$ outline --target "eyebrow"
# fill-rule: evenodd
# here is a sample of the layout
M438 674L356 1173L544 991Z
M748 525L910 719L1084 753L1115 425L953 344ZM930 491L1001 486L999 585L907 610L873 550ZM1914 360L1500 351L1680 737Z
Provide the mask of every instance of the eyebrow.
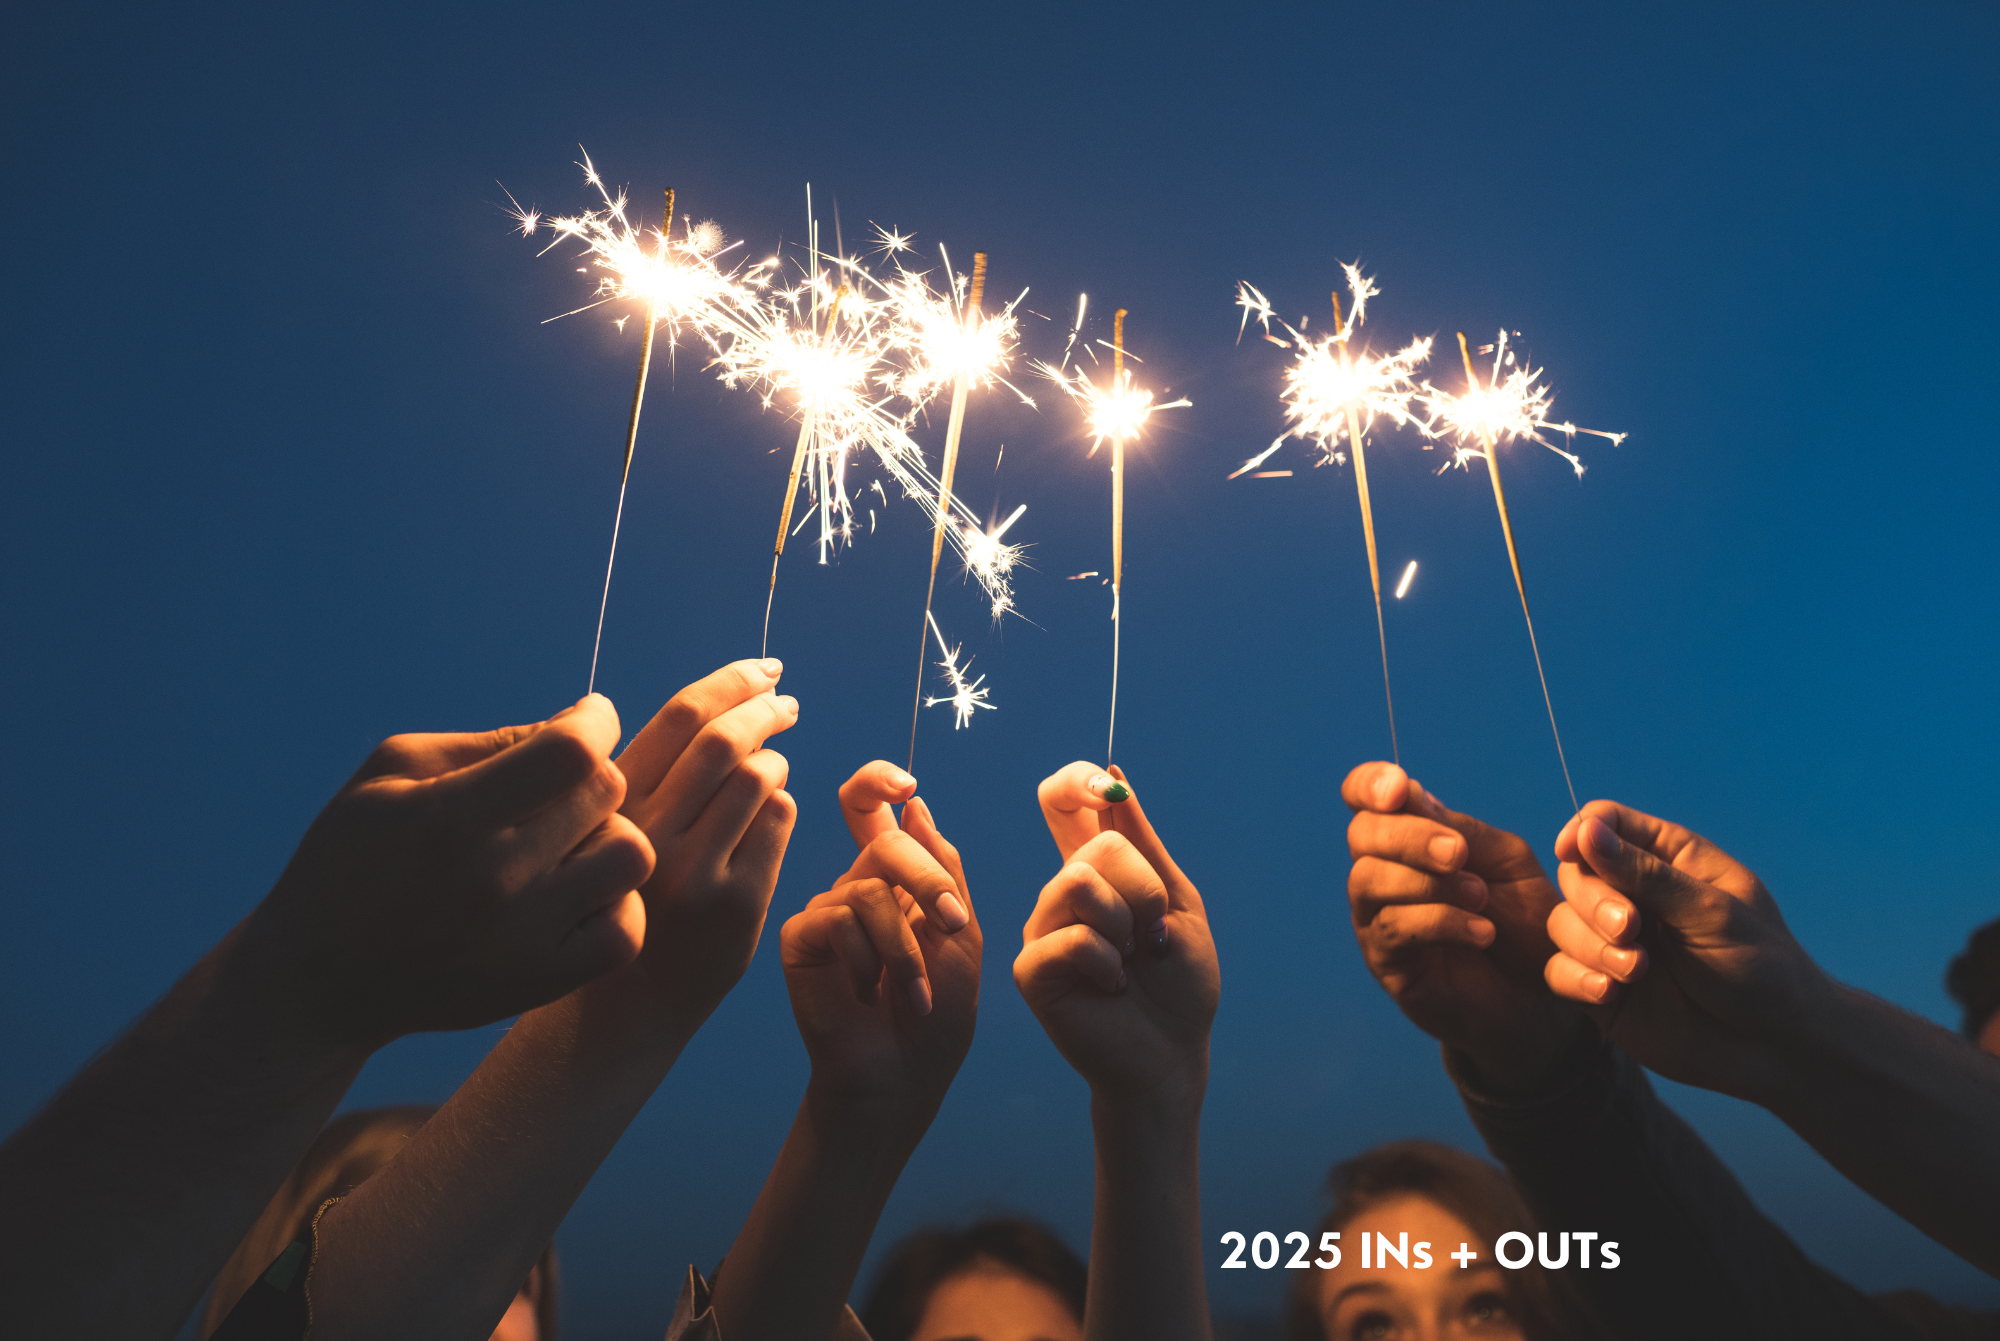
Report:
M1348 1297L1359 1294L1387 1294L1392 1293L1386 1283L1379 1281L1362 1281L1348 1286L1339 1291L1329 1303L1329 1307L1336 1307Z

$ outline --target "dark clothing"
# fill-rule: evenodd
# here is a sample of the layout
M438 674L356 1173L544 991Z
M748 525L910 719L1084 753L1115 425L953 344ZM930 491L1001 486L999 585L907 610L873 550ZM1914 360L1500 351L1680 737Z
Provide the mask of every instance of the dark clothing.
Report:
M1525 1102L1502 1101L1482 1092L1470 1062L1446 1048L1444 1062L1488 1148L1513 1174L1537 1220L1550 1231L1594 1231L1617 1246L1618 1268L1569 1269L1564 1273L1625 1341L1832 1339L1859 1341L2000 1341L2000 1315L1947 1306L1913 1290L1870 1297L1811 1261L1757 1206L1700 1137L1659 1099L1636 1062L1589 1031L1544 1094Z

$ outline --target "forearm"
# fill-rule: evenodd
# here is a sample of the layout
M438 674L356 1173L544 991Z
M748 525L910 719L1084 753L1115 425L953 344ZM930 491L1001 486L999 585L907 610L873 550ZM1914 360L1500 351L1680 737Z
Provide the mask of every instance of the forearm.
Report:
M1970 1047L1956 1035L1864 992L1834 983L1793 1043L1773 1047L1767 1088L1752 1097L1773 1111L1854 1182L1939 1242L1989 1273L2000 1275L2000 1225L1993 1212L2000 1199L2000 1060Z
M887 1199L935 1113L935 1102L873 1111L809 1090L781 1152L714 1285L715 1311L722 1335L733 1341L807 1341L832 1334Z
M1092 1109L1096 1174L1086 1325L1088 1341L1208 1341L1211 1328L1206 1300L1199 1197L1199 1121L1205 1076L1192 1079L1172 1095L1133 1102L1093 1095Z
M366 1050L304 1043L270 1029L271 1013L226 972L241 927L212 951L148 1014L0 1147L0 1258L10 1263L8 1317L24 1336L172 1336L331 1113L366 1058Z
M621 997L620 984L605 979L522 1017L454 1096L388 1165L329 1213L321 1223L311 1285L315 1341L352 1337L484 1340L489 1336L583 1187L666 1074L693 1031L694 1023L636 1006Z

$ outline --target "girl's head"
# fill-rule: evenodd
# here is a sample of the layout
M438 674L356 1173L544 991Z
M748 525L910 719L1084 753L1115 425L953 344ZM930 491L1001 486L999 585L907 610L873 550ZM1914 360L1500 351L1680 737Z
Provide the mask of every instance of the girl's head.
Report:
M899 1242L881 1271L860 1317L873 1341L1082 1341L1087 1267L1051 1232L1028 1221L993 1217L961 1230L923 1230Z
M1319 1233L1339 1232L1340 1261L1331 1269L1314 1268L1295 1277L1286 1323L1288 1341L1543 1341L1571 1335L1551 1278L1536 1264L1510 1271L1494 1261L1494 1244L1509 1231L1536 1232L1528 1211L1510 1177L1487 1162L1440 1144L1415 1140L1386 1144L1335 1166L1328 1178L1334 1204ZM1362 1237L1383 1234L1391 1245L1411 1244L1407 1265L1372 1252L1363 1267ZM1429 1243L1430 1266L1420 1270L1414 1244ZM1479 1255L1462 1266L1449 1255L1462 1245ZM1317 1235L1310 1256L1322 1256Z
M345 1196L388 1163L436 1110L433 1106L409 1105L351 1112L329 1123L296 1167L223 1268L210 1295L201 1333L204 1338L218 1328L250 1286L291 1243L308 1235L319 1207L330 1198ZM556 1341L556 1265L552 1247L544 1252L494 1336L494 1341Z

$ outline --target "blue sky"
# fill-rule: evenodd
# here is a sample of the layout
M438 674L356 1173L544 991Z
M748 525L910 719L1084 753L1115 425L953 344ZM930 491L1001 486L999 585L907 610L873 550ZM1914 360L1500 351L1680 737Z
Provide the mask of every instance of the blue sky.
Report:
M759 250L802 233L806 183L853 237L869 219L992 258L992 290L1028 288L1027 352L1056 353L1078 293L1123 308L1149 380L1192 398L1132 458L1128 486L1120 757L1212 909L1225 976L1203 1150L1209 1231L1308 1228L1327 1164L1391 1136L1474 1140L1426 1042L1367 979L1345 924L1342 774L1387 749L1372 614L1351 476L1284 448L1290 480L1223 479L1278 431L1279 351L1236 337L1238 279L1319 323L1346 259L1378 276L1374 339L1512 330L1557 388L1557 414L1632 434L1620 448L1584 438L1585 479L1537 448L1503 462L1550 680L1578 787L1681 819L1757 868L1812 951L1848 980L1944 1022L1943 963L2000 904L1990 871L1995 447L1996 19L1990 6L1693 5L872 8L44 8L18 21L7 69L4 563L0 1127L16 1124L261 896L316 809L382 735L539 718L583 692L637 338L596 315L541 324L577 303L582 276L509 233L501 187L551 210L583 203L576 145L645 203L663 186ZM998 708L963 733L928 715L915 771L968 864L991 943L978 1044L877 1238L1004 1204L1087 1238L1089 1155L1084 1093L1023 1009L1006 974L1019 924L1055 861L1032 804L1042 774L1100 749L1109 667L1108 593L1064 576L1108 564L1108 481L1064 406L974 400L959 479L976 511L1027 504L1020 619L989 630L975 592L941 582L938 616L988 674ZM1549 845L1567 810L1486 484L1391 435L1369 458L1384 570L1421 569L1386 619L1405 761L1441 797ZM788 1126L805 1072L769 944L572 1214L562 1240L570 1317L584 1337L656 1332L679 1265L723 1250ZM755 648L789 429L686 356L649 393L599 678L634 728L681 683ZM848 859L832 790L858 762L902 751L928 536L906 503L830 567L792 547L772 635L805 718L782 742L804 810L773 916L817 893ZM1819 1259L1873 1289L1909 1284L2000 1307L2000 1288L1878 1209L1763 1113L1667 1087L1765 1206ZM444 1097L492 1042L493 1031L407 1040L370 1063L353 1103ZM1221 1307L1272 1308L1282 1282L1236 1271L1211 1278Z

